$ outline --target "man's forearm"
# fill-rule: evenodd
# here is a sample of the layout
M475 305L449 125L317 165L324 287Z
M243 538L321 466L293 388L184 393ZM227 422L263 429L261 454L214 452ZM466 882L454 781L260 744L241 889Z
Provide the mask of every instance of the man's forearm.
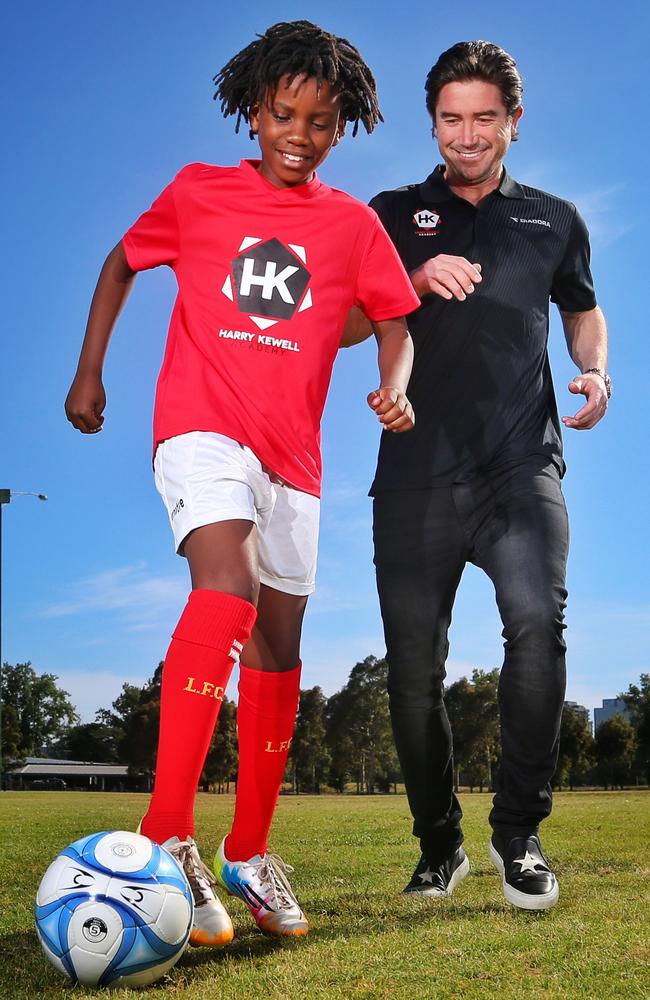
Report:
M581 372L585 372L592 368L607 369L607 330L605 318L600 308L596 306L593 310L577 313L561 313L568 350L571 356Z

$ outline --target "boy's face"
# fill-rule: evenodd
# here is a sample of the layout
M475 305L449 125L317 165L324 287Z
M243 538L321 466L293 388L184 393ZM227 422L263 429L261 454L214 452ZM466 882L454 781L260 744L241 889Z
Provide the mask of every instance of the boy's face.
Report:
M251 108L250 123L252 131L257 134L262 155L260 173L278 188L285 188L303 184L311 180L314 171L325 159L332 147L337 144L344 131L345 123L340 121L341 94L324 81L318 91L316 78L303 76L294 77L289 85L287 76L280 78L275 92L269 91L264 102Z

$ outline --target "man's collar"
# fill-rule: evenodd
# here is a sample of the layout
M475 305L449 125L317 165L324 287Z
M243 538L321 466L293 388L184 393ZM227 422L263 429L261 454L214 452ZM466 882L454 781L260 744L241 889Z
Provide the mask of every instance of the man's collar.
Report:
M511 199L525 200L527 197L521 185L510 176L504 167L502 179L498 189L497 189L500 194L505 197Z
M451 200L455 196L444 177L445 164L439 164L424 182L418 186L420 193L424 199L436 202ZM504 167L501 182L495 191L504 197L515 200L525 200L527 196L519 183L512 178Z

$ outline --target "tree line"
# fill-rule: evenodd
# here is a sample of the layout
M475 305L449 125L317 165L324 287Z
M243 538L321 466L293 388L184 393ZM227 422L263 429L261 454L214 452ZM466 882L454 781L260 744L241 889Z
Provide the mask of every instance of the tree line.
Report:
M4 664L2 675L2 757L6 768L32 755L124 765L150 786L153 779L159 720L162 662L142 687L126 683L110 707L97 710L94 722L82 724L68 694L59 687L54 674L38 674L30 663ZM395 790L402 779L392 737L386 689L387 662L370 655L353 667L344 688L327 698L319 686L301 691L295 730L285 776L287 791L317 793L327 789L343 792L351 788L362 795ZM642 674L640 680L619 696L629 709L632 721L618 715L600 724L594 736L587 718L566 704L561 719L560 754L554 782L557 788L596 784L608 788L650 782L650 674ZM446 687L445 701L454 736L455 786L490 790L500 754L499 721L497 693L499 670L473 670L471 678L463 677ZM238 762L235 703L225 697L200 781L204 791L227 792L236 781Z

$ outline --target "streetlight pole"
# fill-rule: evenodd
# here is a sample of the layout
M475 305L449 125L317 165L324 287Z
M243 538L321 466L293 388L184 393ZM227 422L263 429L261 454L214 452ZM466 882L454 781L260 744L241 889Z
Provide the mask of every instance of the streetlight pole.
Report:
M42 501L46 501L49 498L43 494L21 491L13 491L9 489L0 489L0 791L3 791L3 772L2 749L2 675L3 662L2 651L2 514L3 506L10 503L13 498L24 496L33 496Z

